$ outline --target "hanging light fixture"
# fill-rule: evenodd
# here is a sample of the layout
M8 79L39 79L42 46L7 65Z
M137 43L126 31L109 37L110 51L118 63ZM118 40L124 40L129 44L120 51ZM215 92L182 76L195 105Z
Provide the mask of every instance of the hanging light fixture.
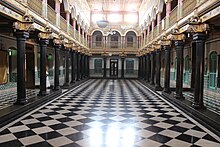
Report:
M104 9L103 8L104 4L104 0L103 0L102 7L102 11L103 15L101 20L99 20L96 22L99 28L104 28L108 26L109 22L109 21L105 19Z

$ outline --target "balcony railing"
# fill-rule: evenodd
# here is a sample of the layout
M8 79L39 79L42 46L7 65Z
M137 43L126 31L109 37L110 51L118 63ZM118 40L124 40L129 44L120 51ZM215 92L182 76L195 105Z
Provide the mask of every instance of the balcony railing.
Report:
M195 0L184 0L183 3L183 17L185 17L186 16L194 10L197 3L197 1Z
M170 24L169 25L171 26L175 24L177 20L177 10L178 10L176 6L172 11L169 18L169 22Z
M137 48L137 42L125 42L125 48Z
M67 22L61 15L60 18L60 26L62 30L66 32L67 30Z
M40 0L28 0L27 2L30 9L34 11L41 16L42 16L42 1Z
M47 6L47 15L48 19L52 24L56 25L56 13L54 9L48 5Z
M136 49L138 48L137 43L138 42L125 42L115 41L111 41L106 43L107 48L114 49L119 49L123 48L127 49ZM93 41L92 43L92 47L90 48L97 49L101 49L105 47L105 43L102 41ZM123 47L122 46L123 43Z
M103 41L94 41L96 42L92 42L92 48L103 48L104 46L104 45Z

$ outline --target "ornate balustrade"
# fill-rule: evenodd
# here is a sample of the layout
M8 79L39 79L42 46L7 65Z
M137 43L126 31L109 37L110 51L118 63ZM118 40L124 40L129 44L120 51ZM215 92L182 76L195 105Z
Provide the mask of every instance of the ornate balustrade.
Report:
M54 9L48 5L47 6L47 15L49 22L55 25L56 25L56 13Z
M169 26L170 26L174 25L177 21L177 10L178 10L176 6L172 11L169 18Z
M183 3L183 17L185 17L186 16L194 10L197 3L197 1L195 0L184 0Z
M40 0L28 0L27 3L30 9L32 10L41 16L42 16L42 1Z

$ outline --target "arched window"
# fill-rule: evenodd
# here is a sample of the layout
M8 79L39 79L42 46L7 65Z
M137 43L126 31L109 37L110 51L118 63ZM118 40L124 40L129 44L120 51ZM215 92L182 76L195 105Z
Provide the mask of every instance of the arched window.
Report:
M189 59L190 61L189 56L188 54L185 58L185 68L184 77L184 81L185 83L189 83L189 77L190 79L189 75L190 65Z
M209 58L209 88L214 89L215 89L216 85L217 68L217 52L214 51L210 53Z
M103 43L103 37L102 32L98 31L94 31L96 32L93 32L92 37L92 47L94 48L98 48L102 47Z
M129 48L134 47L132 48L136 47L136 43L137 37L135 33L136 32L130 31L126 34L126 47Z
M171 3L171 11L175 8L176 8L178 4L178 0L172 0Z

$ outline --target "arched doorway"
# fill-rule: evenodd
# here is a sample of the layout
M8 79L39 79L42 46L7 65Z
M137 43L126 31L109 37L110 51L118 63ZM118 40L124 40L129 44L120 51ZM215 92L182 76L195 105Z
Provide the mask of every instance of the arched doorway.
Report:
M189 60L190 60L188 54L185 58L185 66L184 79L184 83L188 83L187 84L189 83L189 77L190 79L189 75L189 71L190 69Z
M215 89L216 85L217 68L217 52L214 51L210 53L209 58L209 88L214 89Z

